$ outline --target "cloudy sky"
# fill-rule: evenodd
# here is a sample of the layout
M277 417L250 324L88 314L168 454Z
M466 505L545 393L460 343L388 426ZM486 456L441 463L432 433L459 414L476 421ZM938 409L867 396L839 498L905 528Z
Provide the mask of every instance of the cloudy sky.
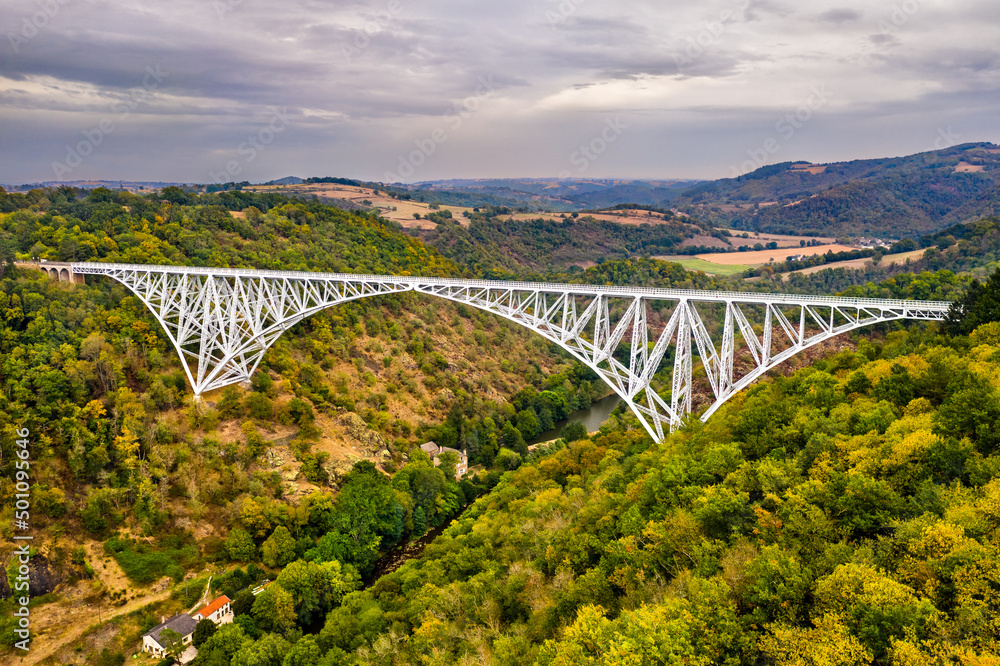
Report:
M372 0L368 2L313 0L131 0L0 0L0 182L94 179L185 181L264 180L290 175L338 175L381 181L520 176L724 178L765 163L801 159L817 162L907 154L967 141L1000 141L1000 13L995 0L847 0L829 3L810 0L625 0L612 3L595 0Z

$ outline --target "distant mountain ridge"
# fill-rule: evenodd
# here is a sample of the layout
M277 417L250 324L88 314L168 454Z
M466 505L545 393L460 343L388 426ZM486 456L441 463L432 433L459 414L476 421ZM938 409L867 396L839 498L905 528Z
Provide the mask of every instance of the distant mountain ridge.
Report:
M498 179L457 179L421 182L404 186L426 192L491 196L565 210L599 209L627 203L676 209L725 227L775 233L837 235L877 235L894 238L917 237L955 224L977 220L1000 213L1000 146L988 142L970 143L907 156L818 164L801 161L767 165L742 176L711 181L674 180L518 178Z
M415 183L410 186L422 190L488 194L499 198L570 210L610 207L622 203L632 203L644 205L661 205L673 199L686 189L703 181L695 180L663 179L657 180L629 179L573 179L551 178L508 178L504 179L452 179Z
M991 143L971 143L903 157L862 160L825 164L790 162L766 166L739 177L702 183L681 193L670 203L715 222L741 229L772 232L810 232L833 235L859 235L878 234L895 237L915 237L953 225L995 215L1000 211L1000 147Z
M472 207L503 206L522 211L591 211L629 204L679 211L713 224L745 231L834 236L875 236L892 239L927 235L952 225L971 222L1000 214L1000 145L980 141L906 156L817 164L799 161L767 165L738 177L708 181L677 179L610 179L535 178L452 179L390 184L341 178L302 178L289 176L267 182L271 185L297 185L307 182L343 182L390 191L421 201ZM136 191L153 190L178 183L92 180L62 183L57 181L9 187L10 191L67 185L89 189L99 186ZM194 190L241 189L247 182L218 185L183 185Z

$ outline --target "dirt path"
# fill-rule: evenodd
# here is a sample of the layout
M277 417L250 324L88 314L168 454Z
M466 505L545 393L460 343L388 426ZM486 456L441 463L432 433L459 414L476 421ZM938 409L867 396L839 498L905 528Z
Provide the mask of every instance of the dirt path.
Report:
M78 595L71 592L66 599L38 609L45 617L32 625L45 633L32 635L31 648L26 656L19 657L15 655L10 663L19 666L33 665L57 654L63 649L80 638L89 628L104 624L116 617L130 613L147 605L168 599L175 586L171 585L160 592L150 592L119 607L105 603L101 605L99 614L96 604L83 602L81 598L75 602L71 598ZM99 544L89 543L85 545L88 562L92 563L95 573L105 590L130 589L129 581L115 560L106 556ZM202 597L197 603L194 610L204 605L210 588L206 583Z
M204 606L208 603L208 598L211 587L211 581L213 576L211 574L205 586L205 589L202 596L188 612L189 615L193 613Z
M114 618L137 610L151 603L159 602L168 599L172 590L168 589L161 592L144 596L117 608L106 608L102 606L99 621L96 607L92 604L88 605L89 611L85 617L70 625L64 632L57 636L50 633L40 636L33 637L31 648L27 655L11 662L20 666L28 666L39 663L45 659L54 655L65 646L81 637L83 633L93 626L105 623Z

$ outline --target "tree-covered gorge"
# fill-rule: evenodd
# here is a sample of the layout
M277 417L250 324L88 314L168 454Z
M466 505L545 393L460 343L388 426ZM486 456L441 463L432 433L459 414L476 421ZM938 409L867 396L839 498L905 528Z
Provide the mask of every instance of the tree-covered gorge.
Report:
M345 595L342 607L332 610L315 640L327 663L406 664L486 663L499 664L986 664L998 659L1000 596L1000 441L992 427L1000 413L1000 327L991 323L967 337L947 338L919 331L892 333L883 344L870 343L743 392L704 425L694 423L656 445L640 430L609 428L511 472L416 559L364 590Z

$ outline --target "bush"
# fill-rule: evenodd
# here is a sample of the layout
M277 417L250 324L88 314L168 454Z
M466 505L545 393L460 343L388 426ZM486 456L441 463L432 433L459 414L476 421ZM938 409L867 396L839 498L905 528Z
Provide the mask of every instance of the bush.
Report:
M249 414L252 418L264 421L271 421L274 417L274 409L272 401L263 393L254 392L246 399L246 404Z
M140 584L148 584L156 581L165 576L169 576L178 582L183 579L185 569L196 565L200 559L196 547L190 544L179 547L160 549L153 549L145 543L139 543L114 537L104 543L104 550L113 557L131 581Z
M225 419L234 419L243 416L245 409L241 397L240 391L235 386L229 386L224 391L221 399L218 405L218 411L221 417Z
M122 666L126 660L124 654L117 652L111 652L108 648L104 648L98 656L95 662L94 662L96 666Z
M278 526L274 531L262 545L262 556L265 564L270 567L283 567L295 558L295 553L294 549L295 543L288 529L283 526Z

